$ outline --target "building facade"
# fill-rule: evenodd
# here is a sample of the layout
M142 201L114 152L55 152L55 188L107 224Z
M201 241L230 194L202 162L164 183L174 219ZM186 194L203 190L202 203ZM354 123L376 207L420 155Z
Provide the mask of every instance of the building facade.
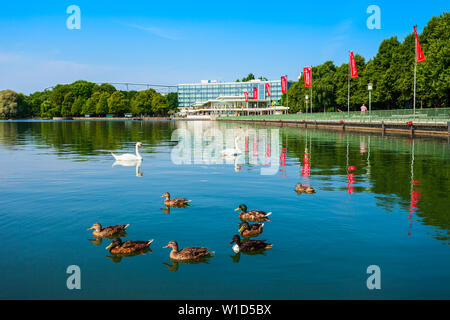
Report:
M240 96L244 97L244 92L247 91L251 101L253 97L254 88L257 88L257 100L266 101L270 104L276 103L280 100L282 95L281 90L281 80L273 80L267 81L257 80L253 80L246 82L221 82L214 80L203 80L199 83L189 84L179 84L177 87L179 108L182 109L191 107L206 102L210 100L214 100L222 96ZM266 90L265 85L268 81L270 84L270 97ZM292 83L289 80L287 84L289 88Z

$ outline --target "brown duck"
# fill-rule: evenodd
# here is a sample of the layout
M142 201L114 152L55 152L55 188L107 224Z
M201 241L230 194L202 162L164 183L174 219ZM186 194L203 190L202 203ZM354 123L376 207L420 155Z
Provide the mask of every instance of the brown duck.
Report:
M125 232L126 228L130 225L129 224L123 225L119 225L109 226L104 228L103 229L101 224L96 222L93 226L86 230L90 230L94 229L93 234L93 236L97 238L104 237L109 237Z
M238 223L236 224L240 225L240 229L238 231L241 235L243 238L254 237L259 236L263 231L263 229L264 223L260 223L250 224L248 222L244 222L242 223Z
M184 207L189 205L190 200L183 198L178 198L170 199L170 194L169 192L165 192L161 197L162 198L167 198L164 200L164 204L168 207Z
M130 254L147 249L154 240L153 239L148 241L131 241L131 240L123 242L120 238L115 238L112 243L108 246L105 248L110 250L108 251L113 254Z
M272 214L272 212L267 213L263 211L257 210L253 210L247 211L247 207L245 204L241 204L238 208L235 209L235 211L242 210L239 214L239 218L243 221L255 221L259 222L268 220L268 216Z
M210 252L209 253L208 248L202 247L192 247L186 248L179 250L178 243L175 241L169 241L169 243L165 246L162 248L168 248L168 247L172 248L171 252L170 253L170 258L173 260L191 260L204 258L212 256L215 252Z
M296 187L295 191L298 193L306 193L310 194L315 193L315 189L313 187L309 186L305 186L300 183L297 183L295 187Z
M233 251L237 253L240 252L252 252L266 250L272 249L272 244L270 244L266 243L266 240L249 240L241 241L239 235L234 235L230 244L235 243L233 247Z

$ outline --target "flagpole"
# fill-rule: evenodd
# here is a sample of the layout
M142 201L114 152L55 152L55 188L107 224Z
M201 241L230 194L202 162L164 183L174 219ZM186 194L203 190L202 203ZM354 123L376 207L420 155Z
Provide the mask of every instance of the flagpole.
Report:
M312 65L310 68L310 77L311 87L310 85L311 89L310 87L311 96L311 100L310 104L311 110L311 115L313 111L312 112L313 108L313 98L312 91L313 93L312 78Z
M349 57L348 77L348 114L349 116L350 102L350 77L351 69L350 71L351 65L350 67L351 62Z
M415 116L416 99L416 78L417 60L417 39L415 39L415 56L414 73L414 90L413 107L413 113Z
M288 112L288 110L289 109L288 105L288 77L286 74L286 95L287 105L286 107L288 108L286 111L287 114Z

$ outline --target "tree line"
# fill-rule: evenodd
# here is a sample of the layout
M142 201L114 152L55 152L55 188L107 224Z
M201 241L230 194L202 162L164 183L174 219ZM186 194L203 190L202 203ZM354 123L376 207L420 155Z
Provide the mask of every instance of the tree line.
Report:
M366 62L364 58L356 53L355 58L359 77L351 80L350 110L358 110L362 104L368 105L368 84L373 83L372 104L372 109L397 109L412 108L413 98L415 47L415 37L412 31L401 43L395 36L385 40L381 43L375 57ZM426 58L424 62L417 64L417 88L416 107L448 107L450 102L450 14L446 12L439 16L431 18L418 37ZM347 110L348 70L348 63L337 66L331 61L327 61L320 65L312 67L313 101L313 112ZM291 85L288 91L289 113L306 112L305 96L310 94L310 88L304 88L304 81L303 76ZM286 95L284 95L281 103L286 106Z
M131 113L135 115L163 116L177 112L178 104L178 100L177 93L172 92L166 95L162 95L153 89L149 89L140 91L127 91L117 90L113 85L105 84L98 85L89 81L80 80L71 84L59 85L55 86L52 90L47 90L40 92L35 92L27 96L21 93L17 93L11 90L5 90L0 92L0 118L26 118L30 117L49 118L63 116L80 116L88 114L95 116L104 116L108 114L113 114L117 116L122 116L127 113Z

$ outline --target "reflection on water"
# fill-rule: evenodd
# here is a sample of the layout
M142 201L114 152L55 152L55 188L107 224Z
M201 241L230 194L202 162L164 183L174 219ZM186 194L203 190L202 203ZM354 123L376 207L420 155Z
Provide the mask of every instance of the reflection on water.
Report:
M142 177L144 173L142 172L141 171L142 160L115 160L112 166L122 166L126 167L135 166L135 172L137 177Z
M448 254L450 239L449 199L450 183L450 147L447 139L411 138L297 128L277 128L221 122L191 121L140 122L136 121L40 121L18 122L0 122L0 230L3 236L0 264L4 277L0 278L1 298L74 298L64 287L66 266L78 263L86 277L86 285L95 278L96 286L82 291L80 298L282 298L373 298L364 287L367 265L379 264L382 270L389 270L389 280L380 295L389 298L450 298L450 259ZM138 239L154 239L160 244L174 238L210 247L217 253L213 261L180 267L178 262L167 262L167 252L156 248L146 257L105 256L102 239L86 239L85 227L94 220L112 225L126 221L133 225L132 237ZM274 211L264 226L264 239L277 244L269 253L230 255L229 236L236 232L236 213L232 210L240 203L246 203L250 208ZM144 143L142 162L112 163L111 151L132 149L137 141ZM166 189L191 199L195 205L182 209L163 208L160 196ZM292 189L296 183L314 187L316 193L297 196ZM235 148L243 153L227 157L221 156L221 150ZM32 237L40 250L31 250L23 236ZM236 291L234 283L249 281L250 285ZM205 279L201 292L196 281L199 276ZM143 175L143 161L152 174ZM179 277L178 270L187 277ZM113 284L122 290L113 290ZM148 287L159 289L149 292Z
M179 266L180 264L189 265L208 264L211 258L212 257L204 257L199 259L193 260L170 260L170 263L164 262L161 264L165 265L170 272L178 272L179 270Z
M151 253L153 252L151 248L148 247L144 249L137 252L135 252L128 254L111 254L106 256L106 258L110 259L112 262L116 263L120 263L125 258L130 258L142 255L146 255L147 253Z

